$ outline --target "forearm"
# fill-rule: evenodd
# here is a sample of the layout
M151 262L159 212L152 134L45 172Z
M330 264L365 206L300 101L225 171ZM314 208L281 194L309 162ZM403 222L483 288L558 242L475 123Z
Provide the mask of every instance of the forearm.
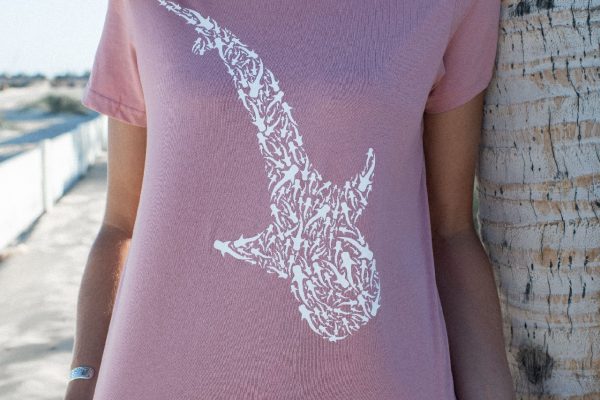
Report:
M128 251L130 240L129 235L118 229L103 225L91 248L82 278L78 297L75 338L71 368L81 365L88 365L95 368L96 374L92 379L86 380L79 379L69 382L65 400L87 400L92 399L95 387L114 302L115 296L124 262Z
M436 270L436 279L447 327L456 395L459 400L512 400L516 399L505 351L500 307L492 269L486 254L474 230L465 233L441 237L435 235L433 242Z

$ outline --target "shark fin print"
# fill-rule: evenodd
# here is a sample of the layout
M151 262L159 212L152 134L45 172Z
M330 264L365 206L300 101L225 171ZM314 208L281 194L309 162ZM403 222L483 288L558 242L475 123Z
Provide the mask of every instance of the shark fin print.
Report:
M289 281L292 295L299 304L298 309L301 318L316 334L332 342L344 339L362 327L378 313L381 299L379 277L373 252L356 223L366 206L372 188L375 164L375 155L372 148L367 149L363 168L341 186L325 180L310 162L291 112L292 107L283 100L283 92L278 81L270 70L265 67L260 57L227 29L220 26L211 18L191 9L182 7L172 1L158 0L159 4L185 20L199 35L192 47L193 54L203 55L211 50L216 50L232 79L238 96L257 129L256 135L260 152L264 159L269 191L272 222L257 234L240 236L229 240L215 240L213 247L224 256L230 256L237 262L249 263Z

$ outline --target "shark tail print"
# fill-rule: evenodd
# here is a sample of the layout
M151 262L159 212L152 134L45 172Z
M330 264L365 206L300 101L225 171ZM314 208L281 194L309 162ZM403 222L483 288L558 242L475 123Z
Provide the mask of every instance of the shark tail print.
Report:
M264 158L269 190L272 221L261 232L229 240L215 240L214 248L222 254L258 267L289 281L292 294L299 303L298 309L301 318L319 336L333 342L346 338L376 316L380 305L380 282L373 253L356 223L366 206L374 177L375 157L372 147L367 150L364 167L341 186L326 182L310 162L288 104L283 99L283 93L273 73L265 67L260 57L227 29L220 26L211 18L171 1L158 0L159 4L191 24L199 35L192 47L193 54L204 55L207 51L216 50L233 81L238 96L257 129L256 136L261 154Z

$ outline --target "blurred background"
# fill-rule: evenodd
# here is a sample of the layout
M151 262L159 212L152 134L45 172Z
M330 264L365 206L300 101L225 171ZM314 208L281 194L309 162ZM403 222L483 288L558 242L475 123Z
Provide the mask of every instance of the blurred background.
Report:
M0 22L0 400L62 399L66 386L74 335L77 293L88 252L97 232L104 209L106 170L106 118L84 107L80 101L93 61L102 30L107 4L106 0L30 0L17 2L1 1Z

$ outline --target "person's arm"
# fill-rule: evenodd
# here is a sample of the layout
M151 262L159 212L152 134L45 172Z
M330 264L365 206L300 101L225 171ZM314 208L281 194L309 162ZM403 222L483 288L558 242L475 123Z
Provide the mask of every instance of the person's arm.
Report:
M506 357L499 301L491 265L474 227L472 212L474 178L483 113L483 92L465 104L445 112L424 115L424 144L426 160L427 182L437 285L447 328L457 400L515 400L513 384Z
M89 254L80 286L77 309L75 338L71 368L82 365L93 366L96 372L95 376L88 380L79 379L69 382L64 400L91 400L93 396L117 288L128 251L138 206L144 168L146 144L146 128L127 124L109 117L108 122L108 169L106 206L102 223Z

